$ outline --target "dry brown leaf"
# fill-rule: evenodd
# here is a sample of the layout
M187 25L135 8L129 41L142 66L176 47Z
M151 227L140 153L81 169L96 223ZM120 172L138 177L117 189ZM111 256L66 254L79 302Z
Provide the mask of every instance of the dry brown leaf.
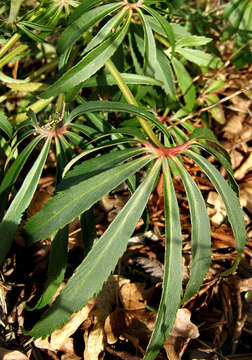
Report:
M125 310L137 310L144 309L146 305L146 298L147 300L150 294L150 290L143 289L145 288L145 284L141 283L128 283L123 285L120 289L120 293L119 295L122 306Z
M105 341L104 334L104 330L100 323L98 322L97 322L88 334L88 335L85 339L85 344L84 359L93 360L98 360L101 353L104 349L104 339Z
M235 171L234 176L236 180L240 180L244 178L247 173L252 169L252 153L250 153L248 157L239 168Z
M188 309L184 308L183 309L179 309L176 316L176 320L172 330L165 344L164 343L164 348L167 354L168 360L180 360L188 344L190 339L194 339L199 336L199 332L197 326L190 321L191 313Z
M190 321L191 317L191 313L188 309L184 308L180 309L179 309L176 315L176 320L171 333L170 332L170 336L188 338L194 339L198 337L199 336L199 332L197 326Z
M104 331L106 335L108 345L109 344L113 344L118 341L119 336L122 334L125 329L125 322L124 313L122 309L118 307L117 307L115 311L108 315L105 321L104 327Z
M9 350L4 348L0 347L0 359L3 360L29 360L27 356L22 353L18 351Z
M242 207L246 207L248 211L252 213L252 179L248 179L248 181L243 182L240 186L240 199L241 205Z
M208 195L207 202L209 204L213 206L207 208L209 216L214 223L220 225L218 224L222 223L226 216L226 212L224 204L221 198L218 193L214 191L210 191Z
M50 340L49 342L48 337L44 340L40 338L35 340L35 344L38 348L42 348L47 349L52 351L56 351L64 349L64 344L69 338L77 329L88 317L90 312L95 305L94 300L90 300L86 306L80 311L72 315L70 319L60 328L56 330L51 334Z

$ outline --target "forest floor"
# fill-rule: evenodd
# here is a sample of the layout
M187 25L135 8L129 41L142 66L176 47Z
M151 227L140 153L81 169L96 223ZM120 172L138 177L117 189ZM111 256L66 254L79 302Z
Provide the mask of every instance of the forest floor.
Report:
M30 328L44 311L29 312L25 307L25 303L34 304L41 294L45 280L50 246L49 240L42 242L28 249L24 247L24 241L21 234L17 234L14 245L4 265L0 296L2 316L0 327L0 359L10 360L35 359L87 360L110 359L138 360L142 358L155 323L155 312L160 298L163 273L164 241L164 213L162 195L158 190L153 193L148 205L150 224L147 232L142 221L138 223L135 236L129 240L127 251L99 295L91 300L83 310L72 317L68 323L46 340L34 340L23 334L22 327ZM178 314L175 326L158 357L159 360L178 359L183 355L183 359L225 359L248 360L252 358L251 342L252 330L252 154L252 88L246 92L242 91L252 79L252 66L235 71L232 65L227 65L221 75L228 85L219 92L220 99L230 98L220 105L226 120L224 126L213 121L212 128L220 141L230 154L235 177L240 187L240 200L244 211L248 234L248 239L240 265L236 273L227 277L221 277L220 274L231 266L236 257L233 234L226 217L224 206L211 184L191 161L187 160L186 165L205 197L212 226L212 262L211 267L199 292L185 304ZM101 235L129 197L128 191L122 186L104 197L96 206L95 214L97 234ZM175 179L174 183L178 195L183 233L183 285L188 281L191 256L190 234L191 230L190 215L185 191L179 179ZM54 160L52 155L51 163L47 165L32 203L28 211L28 217L37 212L52 195L54 188ZM68 278L82 259L82 250L78 220L70 225L69 256L67 272ZM213 158L208 159L218 166ZM200 124L200 118L195 122Z

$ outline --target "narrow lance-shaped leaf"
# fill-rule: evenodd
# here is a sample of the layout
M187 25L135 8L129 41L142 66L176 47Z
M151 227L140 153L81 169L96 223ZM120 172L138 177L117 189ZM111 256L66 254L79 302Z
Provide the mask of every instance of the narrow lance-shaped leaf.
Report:
M90 77L100 69L105 63L115 52L121 43L125 36L127 32L132 12L130 12L123 26L108 39L106 40L89 53L78 63L74 66L68 71L55 83L47 90L40 96L44 98L49 98L50 96L54 96L60 93L64 93L68 89L74 87L84 81Z
M143 4L143 8L152 15L152 16L160 25L164 33L163 34L167 37L169 42L170 42L172 48L174 47L175 41L173 29L170 23L162 16L155 10L148 6L144 5Z
M92 9L84 13L63 31L58 43L57 48L58 53L61 54L65 52L79 37L93 25L110 13L120 7L123 4L114 3L106 4Z
M143 25L144 31L144 71L147 75L151 76L155 73L156 59L156 43L153 34L152 30L147 20L140 9L138 9L138 12L140 16Z
M93 207L92 207L82 214L81 214L80 218L81 232L81 238L83 245L84 258L87 254L88 254L97 238L94 213L93 211Z
M55 294L58 289L64 278L67 262L68 238L68 225L66 227L58 231L56 235L52 237L50 249L49 263L48 267L47 276L47 280L45 284L44 291L34 307L26 306L28 310L37 310L42 308L46 306L50 302L52 298Z
M222 61L217 58L216 58L211 55L200 50L193 49L187 48L183 48L177 47L179 48L175 48L175 51L186 58L188 60L198 65L199 66L203 66L213 68L213 69L218 68L222 65Z
M89 10L94 6L102 2L100 1L102 0L90 0L80 3L80 4L74 11L71 15L69 19L69 23L71 24L76 20L83 14Z
M11 138L13 131L12 125L11 124L8 120L7 116L2 112L0 112L0 129L1 129L7 134L9 138Z
M202 36L198 36L193 35L189 36L188 36L181 38L177 41L176 42L176 48L181 47L189 47L206 45L208 43L212 41L212 40L213 39Z
M238 257L235 263L232 268L228 270L225 274L228 274L232 272L236 269L238 265L246 242L247 236L245 227L244 216L243 212L240 206L239 200L235 193L228 184L216 168L209 162L201 156L191 151L187 151L186 154L199 165L201 169L205 172L207 176L215 187L217 191L221 197L224 203L229 221L232 227L233 231L236 241L236 248L238 253Z
M185 102L187 107L190 111L192 110L195 103L196 93L191 76L189 74L182 63L174 57L172 57L171 60L174 70L175 71L179 86L181 89L184 96Z
M165 235L166 239L165 254L163 287L161 299L158 311L154 330L146 351L144 359L149 360L155 359L159 352L161 347L165 342L172 328L176 318L176 314L181 302L182 286L182 239L180 219L179 209L167 159L163 159L162 164L164 180L164 191L165 213Z
M190 278L186 288L183 300L184 302L190 299L199 289L209 268L211 261L211 230L210 223L206 207L205 202L200 191L192 178L178 159L174 156L173 161L175 162L183 182L186 192L189 204L192 229L191 233L192 253L192 262L190 272Z
M227 171L228 179L230 185L236 194L238 197L239 195L239 187L234 177L233 170L231 164L231 162L217 150L211 146L210 146L207 144L203 144L199 143L197 145L211 154L216 157L216 158L221 164L225 169Z
M153 157L151 156L145 156L130 162L113 168L103 172L84 181L79 180L79 181L64 191L60 191L50 200L46 204L42 210L28 221L24 228L27 237L30 243L43 239L50 235L67 224L77 216L87 210L96 202L102 198L102 197L124 181L131 175L147 164ZM61 185L64 186L64 179ZM102 161L101 156L99 161Z
M74 274L55 301L51 308L44 314L42 318L34 327L29 334L34 337L44 337L63 324L70 317L72 313L80 310L88 301L92 296L100 291L103 284L115 267L119 259L126 249L128 240L134 231L137 223L142 214L147 202L160 167L160 161L158 160L153 167L148 175L109 227L99 240L95 244L84 260L74 273Z
M114 30L121 22L126 14L128 10L126 6L125 8L118 12L118 14L114 16L107 22L91 40L85 48L82 54L82 55L86 53L91 50L105 40Z
M0 218L2 218L4 211L5 210L9 195L12 186L15 182L18 177L19 174L27 160L30 154L38 143L43 139L41 137L37 137L31 141L18 156L6 173L0 186Z
M159 86L163 86L163 82L155 79L152 77L147 76L143 75L132 74L124 73L120 73L121 77L122 77L126 84L135 84L146 85ZM82 84L82 87L90 87L105 86L116 85L117 84L115 80L112 76L112 75L107 74L109 75L102 74L104 75L95 76L89 79Z
M3 234L0 244L0 264L3 260L9 250L14 236L18 228L23 213L29 205L32 199L36 189L49 151L50 145L50 140L47 140L38 157L36 161L27 175L21 187L13 200L6 213L0 225L0 233Z
M166 127L151 113L142 108L129 104L125 104L120 102L104 101L91 101L79 106L72 111L68 116L67 121L72 121L76 117L85 113L92 112L105 111L116 112L116 111L132 113L133 114L141 117L155 124L169 139L170 135Z

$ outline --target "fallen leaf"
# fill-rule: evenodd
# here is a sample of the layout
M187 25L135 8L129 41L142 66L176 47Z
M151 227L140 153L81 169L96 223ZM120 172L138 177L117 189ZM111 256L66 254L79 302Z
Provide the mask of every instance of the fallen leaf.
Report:
M69 320L61 327L53 332L50 337L50 342L48 337L44 340L40 338L35 341L36 347L46 349L53 351L64 350L64 345L69 338L77 329L88 317L90 312L95 305L94 300L90 300L84 308L78 312L73 314Z
M190 339L194 339L199 336L199 332L197 326L190 321L191 313L187 308L183 308L178 310L173 328L167 340L163 346L167 354L168 360L180 360L188 344Z
M244 178L247 173L252 169L252 153L250 153L248 157L236 171L235 170L234 176L236 180L240 180Z
M29 360L27 356L22 353L18 351L9 350L4 348L0 347L0 359L3 360Z

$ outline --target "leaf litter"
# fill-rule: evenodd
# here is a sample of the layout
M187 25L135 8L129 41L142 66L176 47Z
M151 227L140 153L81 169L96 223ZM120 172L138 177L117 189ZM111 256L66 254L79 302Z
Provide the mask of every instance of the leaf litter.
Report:
M24 306L24 302L35 302L41 293L45 279L45 271L48 261L49 241L37 244L31 249L24 249L21 234L16 235L16 243L3 268L3 278L1 282L1 312L0 357L4 359L41 359L84 360L113 359L138 360L143 357L145 348L154 326L157 306L160 298L163 273L164 235L164 219L162 193L156 190L152 196L148 205L151 232L146 232L141 219L138 225L136 235L129 240L128 248L119 263L115 272L104 285L102 292L91 300L81 311L73 315L67 323L45 340L39 339L32 341L22 333L22 328L31 326L41 313L28 313ZM215 132L222 144L230 154L234 173L240 189L240 201L244 211L248 233L248 241L237 274L225 278L219 277L220 273L229 267L235 261L234 239L231 228L226 222L226 213L221 201L209 182L189 159L185 162L187 167L205 196L212 225L212 265L199 292L179 309L174 327L157 359L180 359L184 353L188 359L251 359L252 311L252 174L252 99L251 90L232 97L220 105L225 117L225 126L217 123ZM101 235L108 224L120 210L131 194L123 187L101 199L95 209L97 234ZM179 179L175 179L174 183L180 204L183 241L183 285L187 284L191 259L190 233L191 227L185 191ZM221 74L227 85L217 92L219 96L227 97L233 94L236 90L244 87L252 76L252 66L234 73L231 65ZM40 181L40 186L29 209L29 216L40 209L53 192L52 183L53 176L47 175ZM69 253L80 253L69 266L67 274L71 273L81 259L81 243L79 235L79 224L77 220L71 226L71 235L69 243ZM53 160L48 172L54 166Z

